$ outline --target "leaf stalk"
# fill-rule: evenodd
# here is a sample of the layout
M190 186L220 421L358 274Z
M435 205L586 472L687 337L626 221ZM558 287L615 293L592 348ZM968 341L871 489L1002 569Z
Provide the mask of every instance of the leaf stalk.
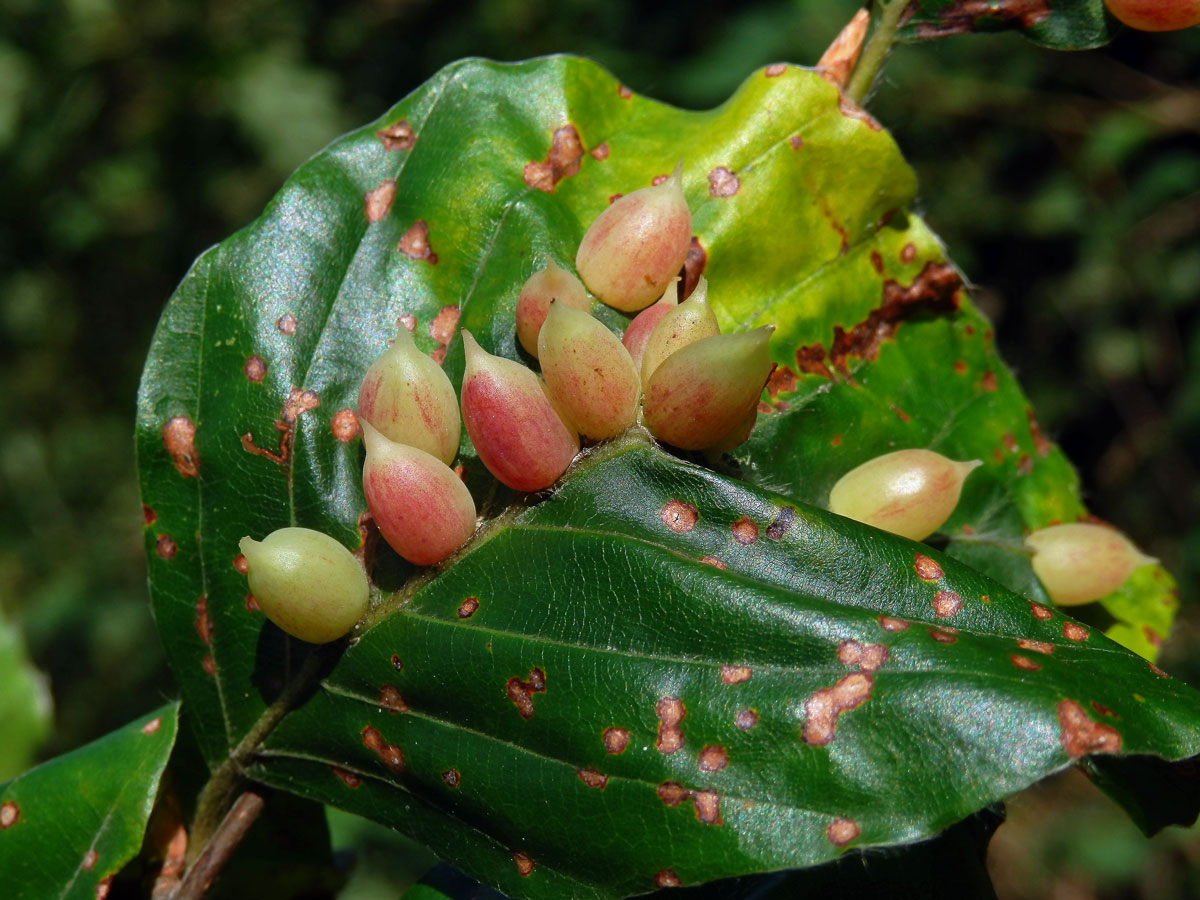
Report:
M879 19L850 78L845 92L850 99L861 105L870 91L887 58L896 42L901 21L909 4L909 0L881 0Z

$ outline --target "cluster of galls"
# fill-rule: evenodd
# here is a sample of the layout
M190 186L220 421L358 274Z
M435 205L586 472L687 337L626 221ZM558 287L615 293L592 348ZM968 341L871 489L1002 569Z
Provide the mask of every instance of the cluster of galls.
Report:
M465 368L460 401L441 366L419 351L406 327L399 327L394 345L373 363L359 388L358 411L366 452L362 485L371 514L384 539L404 558L420 566L443 561L474 534L478 515L470 491L450 465L458 453L463 422L479 459L498 480L514 490L532 492L552 486L579 453L581 439L602 442L640 422L659 439L680 449L720 454L744 442L754 428L759 397L772 368L768 348L772 327L723 336L707 299L708 284L702 276L689 298L679 303L678 277L690 245L691 224L678 169L666 181L619 198L592 223L578 249L576 268L583 281L551 262L525 282L517 301L516 330L520 345L540 362L541 378L523 364L487 353L464 329ZM333 538L305 529L278 530L262 542L242 540L252 592L268 617L290 634L313 643L335 639L349 630L367 610L368 585L358 561ZM828 506L832 512L920 542L942 527L958 504L964 481L981 461L956 462L930 450L908 449L874 458L844 475L832 489ZM1151 561L1114 529L1073 523L1042 529L1026 538L1035 572L1056 604L1088 603L1117 589L1135 567ZM589 291L607 305L636 314L620 339L590 314Z

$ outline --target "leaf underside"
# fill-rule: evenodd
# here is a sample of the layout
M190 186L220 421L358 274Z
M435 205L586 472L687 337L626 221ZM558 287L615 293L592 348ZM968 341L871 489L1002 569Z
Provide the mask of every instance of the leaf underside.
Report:
M514 896L621 896L676 878L685 883L832 860L846 848L917 840L1067 764L1074 754L1116 748L1175 759L1195 752L1196 696L1099 634L1047 611L1021 544L1022 530L1084 516L1074 472L1038 427L934 235L910 212L915 180L885 130L813 72L784 65L757 71L720 109L680 112L632 94L591 62L558 56L510 66L469 60L446 68L377 122L336 142L297 171L259 221L201 256L168 305L149 356L139 399L138 444L155 615L210 766L224 759L308 653L254 610L237 557L237 540L296 523L328 532L364 554L380 587L370 621L316 694L270 737L254 776L404 829L477 878ZM529 498L489 525L454 566L420 579L362 527L361 453L351 412L362 376L402 318L458 384L462 373L461 324L489 350L518 359L512 313L521 283L548 256L569 267L585 226L609 201L671 171L681 157L696 238L686 274L710 279L710 299L726 332L775 323L773 375L753 438L713 472L661 452L636 433L581 462L549 499ZM960 459L982 458L945 533L945 554L834 517L820 509L835 478L863 460L901 446L928 446ZM1117 637L1149 656L1175 610L1167 573L1148 566L1107 603ZM493 514L513 497L493 484L465 441L460 462L480 505ZM865 698L844 712L829 743L805 740L808 702L848 702ZM887 647L888 661L872 671L840 660L843 641ZM663 753L659 728L680 702L680 749ZM924 582L915 571L918 552L937 562L945 577ZM601 736L611 727L630 733L625 752L608 753ZM600 306L594 312L615 330L628 320ZM884 631L879 615L903 617L908 629Z
M178 703L164 707L80 749L43 764L0 786L0 884L5 885L5 895L20 900L45 900L49 898L88 900L106 895L108 882L139 850L161 776L175 741Z
M1102 46L1112 40L1115 31L1113 19L1106 14L1102 0L922 0L912 6L901 30L901 37L908 40L926 40L968 34L1016 30L1038 45L1059 50L1084 50Z

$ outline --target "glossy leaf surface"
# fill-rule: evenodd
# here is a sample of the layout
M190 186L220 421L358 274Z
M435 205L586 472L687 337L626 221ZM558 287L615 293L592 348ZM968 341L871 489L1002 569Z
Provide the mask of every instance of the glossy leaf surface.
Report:
M84 747L39 766L0 787L0 883L5 884L5 895L20 900L47 900L51 898L89 900L106 895L108 882L141 848L143 834L176 734L178 704L164 707Z
M633 95L594 64L554 57L511 66L466 60L442 71L377 122L340 140L297 171L259 221L202 256L168 305L148 361L139 402L138 443L156 617L210 764L218 763L261 715L309 650L266 624L247 595L236 543L288 524L319 528L365 554L379 589L371 623L315 695L270 737L255 776L418 834L467 872L516 896L611 896L648 891L668 868L684 883L832 860L846 847L917 840L1070 762L1063 727L1099 734L1091 750L1115 746L1092 702L1117 713L1121 749L1176 758L1195 752L1196 697L1095 633L1068 638L1062 616L1034 617L1041 594L1020 544L1023 529L1084 514L1070 465L1042 436L935 237L909 212L916 183L887 132L815 73L783 65L757 71L722 108L690 114ZM681 156L696 236L687 276L707 275L711 302L727 332L773 322L776 371L754 436L718 476L633 440L598 454L545 504L519 506L432 581L380 550L362 521L361 452L351 409L362 377L401 319L458 384L462 373L461 324L490 351L518 359L513 313L521 284L549 255L567 267L586 225L610 199L671 171ZM822 512L829 486L850 466L904 443L987 463L968 480L944 556ZM856 673L837 653L843 640L888 647L889 664L846 683L872 696L846 715L829 745L805 741L806 702ZM1169 621L1174 601L1161 580L1127 587L1131 631L1152 611ZM492 516L507 502L464 442L460 461L481 509ZM660 752L658 725L685 708L682 748ZM601 737L609 727L630 732L626 751L608 754ZM917 577L917 553L936 559L945 579ZM886 633L880 614L922 623ZM1051 653L1020 653L1019 639L1046 643ZM614 330L628 319L599 308Z

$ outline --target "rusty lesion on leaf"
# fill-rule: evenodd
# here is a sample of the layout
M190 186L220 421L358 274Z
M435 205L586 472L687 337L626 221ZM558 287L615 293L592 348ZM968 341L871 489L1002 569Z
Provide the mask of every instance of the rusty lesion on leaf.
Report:
M909 622L903 619L884 615L879 615L878 620L882 629L889 632L895 632L907 630L910 626Z
M859 837L861 832L860 827L855 821L847 818L840 817L833 820L826 828L826 839L835 846L843 847Z
M678 274L681 279L680 290L680 300L685 299L691 295L705 269L707 262L707 253L698 236L692 235L683 266Z
M697 508L693 505L677 499L669 500L660 510L659 516L664 525L674 533L681 534L689 532L696 526L699 517Z
M377 703L383 709L393 713L400 713L407 712L410 708L396 687L390 684L386 684L380 687L377 697Z
M728 752L720 745L706 745L700 752L698 758L698 768L705 772L715 772L725 768L728 764Z
M318 396L315 392L292 386L282 408L281 418L274 421L274 428L281 433L278 452L259 447L255 444L252 432L247 432L241 436L242 447L248 452L265 457L279 464L286 464L290 459L293 445L296 422L302 414L318 407L321 403Z
M1066 639L1076 642L1081 642L1087 640L1090 634L1089 629L1074 622L1066 621L1063 626L1063 634Z
M1054 645L1050 643L1031 639L1021 638L1017 640L1018 646L1023 649L1029 650L1046 655L1051 655L1054 651Z
M156 539L155 551L157 556L165 561L171 559L176 555L178 548L176 543L170 535L166 534L159 534Z
M527 877L531 875L535 868L535 864L531 856L523 851L518 851L513 854L513 859L520 877Z
M462 601L457 610L456 614L459 619L466 619L471 617L479 608L479 602L477 598L473 596L469 596Z
M671 887L678 887L682 886L682 882L677 874L670 867L659 871L654 878L654 886L658 889L663 889Z
M0 830L6 830L16 824L20 817L21 810L17 803L13 801L6 801L0 805Z
M743 683L750 680L752 676L752 671L751 667L744 665L722 665L720 671L722 683L726 685L733 685Z
M859 707L870 698L873 688L873 676L867 672L855 672L840 679L831 687L816 691L805 703L805 722L803 728L803 736L806 743L815 746L824 746L834 739L837 722L841 714Z
M446 769L441 774L441 779L447 786L453 789L458 787L461 779L461 773L455 769Z
M714 789L705 790L692 792L692 797L694 812L697 820L704 824L711 825L718 825L725 824L720 812L720 797Z
M349 443L360 433L360 425L356 414L352 409L344 408L337 411L331 418L331 432L335 439L342 443Z
M586 151L576 127L571 123L556 129L552 137L551 146L544 162L530 162L525 165L523 171L523 179L529 187L551 194L560 180L578 174L582 157Z
M362 783L361 777L355 773L336 766L330 766L331 771L343 784L352 789L360 787Z
M376 137L380 140L387 151L409 150L415 145L417 136L406 119L400 120L376 132Z
M531 719L534 714L534 706L533 693L544 693L546 689L545 675L542 669L536 667L530 670L528 682L516 677L510 678L506 684L506 694L516 707L522 718Z
M743 545L749 545L755 543L758 538L759 530L758 525L746 516L742 516L731 524L731 534L736 542Z
M932 599L932 605L935 615L940 618L954 617L962 608L963 602L959 594L948 590L939 590Z
M1029 600L1029 605L1034 618L1043 621L1053 618L1053 612L1047 607L1041 604Z
M202 595L197 602L194 623L194 627L202 642L206 645L211 644L213 632L213 622L208 610L207 595Z
M916 553L914 559L914 570L919 578L924 581L934 582L940 580L944 577L943 571L938 563L931 558L921 553Z
M1008 0L998 3L993 0L956 0L939 10L936 21L916 23L916 34L922 40L970 33L980 30L979 25L984 22L994 26L1002 24L1027 29L1045 20L1051 13L1050 3L1046 0Z
M1093 721L1081 705L1073 699L1066 698L1058 703L1057 708L1061 742L1066 754L1072 758L1094 753L1120 753L1122 739L1118 731L1110 725Z
M379 757L384 766L396 773L403 773L405 766L403 754L399 747L386 742L379 731L371 726L365 726L361 733L363 744Z
M576 774L579 780L588 787L602 790L607 786L608 776L600 772L593 767L584 767L576 770Z
M428 225L424 220L418 219L407 229L398 242L397 249L410 259L417 261L423 260L432 265L438 265L438 256L432 249Z
M390 210L396 194L397 184L396 179L384 179L375 188L365 193L364 198L364 213L368 223L373 224L378 222L385 218Z
M617 727L610 727L605 729L602 735L602 740L607 753L615 755L620 754L626 749L630 740L630 733L625 729Z
M868 644L864 645L855 640L844 640L838 646L837 655L839 662L848 667L856 668L865 672L873 672L878 670L883 663L887 661L890 655L889 649L884 644Z
M429 335L437 342L438 347L430 353L431 358L440 364L443 363L446 351L456 331L460 315L460 308L456 305L451 304L442 307L437 314L431 321L428 327Z
M743 731L747 731L753 728L757 723L758 715L753 709L747 708L743 708L736 713L735 718L735 724L738 729Z
M655 712L659 722L657 731L656 748L664 754L671 754L676 752L684 745L684 737L680 726L687 713L681 698L668 696L662 698L657 702Z
M181 477L197 478L201 461L195 446L196 426L188 416L178 415L167 420L161 431L164 445Z
M709 195L715 198L725 198L733 196L737 193L740 187L740 182L736 173L724 166L717 166L708 174L709 188Z

